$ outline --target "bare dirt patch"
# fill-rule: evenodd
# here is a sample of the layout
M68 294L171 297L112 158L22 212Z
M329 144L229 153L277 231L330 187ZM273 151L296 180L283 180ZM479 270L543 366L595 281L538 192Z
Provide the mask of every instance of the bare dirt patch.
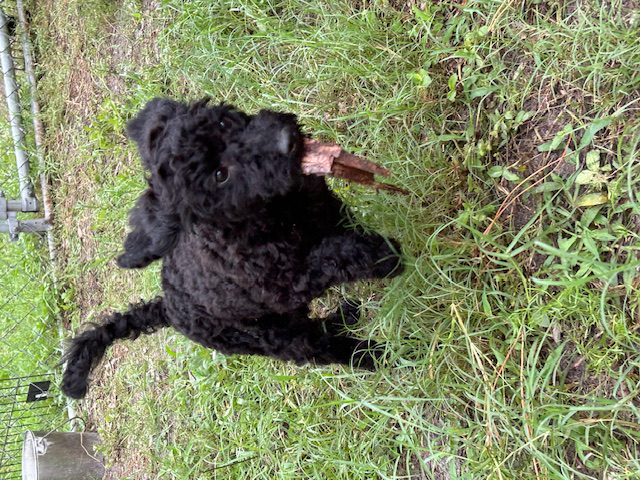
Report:
M563 148L553 151L540 151L538 147L550 141L567 125L571 123L572 119L583 115L592 101L577 89L568 90L559 85L546 85L542 87L536 96L530 98L524 103L523 110L533 113L533 117L522 125L504 148L496 157L496 162L508 166L511 171L517 172L520 177L528 180L530 184L542 183L543 179L553 173L565 178L576 172L576 165L567 160L566 147L575 148L574 139L562 143ZM515 231L523 228L536 212L541 198L529 192L523 194L510 204L502 221L509 221ZM498 185L498 197L503 200L513 197L524 190L518 183L503 178Z
M640 27L640 0L622 0L620 9L623 20L626 26L630 28L636 28Z
M157 38L162 26L155 15L160 2L143 0L140 12L132 12L122 3L104 18L78 14L81 3L47 1L38 5L37 16L40 34L46 34L53 47L41 52L39 59L46 67L41 84L56 92L54 105L43 98L43 107L51 112L52 122L47 126L47 152L56 175L54 194L57 236L62 270L72 272L67 287L73 290L73 300L82 322L95 312L105 300L105 272L89 266L99 255L104 254L99 234L96 230L96 197L101 187L95 173L99 170L107 175L117 172L123 163L131 160L113 155L92 158L87 129L94 121L103 102L111 97L120 103L127 93L126 74L157 62L159 57ZM107 359L95 374L94 389L80 407L89 429L109 432L112 427L104 412L113 411L118 402L117 391L111 388L114 374L126 357L128 346L118 344L110 351ZM110 445L106 479L136 478L144 480L151 469L148 455L142 455L134 438L122 438L117 445Z
M578 171L586 173L596 172L607 182L619 175L621 139L625 138L627 121L636 121L639 108L628 105L623 113L615 113L623 105L611 106L608 111L598 111L598 101L578 88L562 82L541 82L540 88L524 102L522 110L533 115L517 129L502 149L495 153L492 163L505 166L511 173L517 174L517 179L502 177L496 182L495 189L499 207L498 221L513 231L521 231L536 214L541 213L531 227L532 231L543 231L553 223L564 220L553 217L555 211L576 211L576 221L580 220L581 213L589 206L606 203L608 184L572 184L570 192L557 195L553 200L553 212L539 210L549 198L544 191L546 186L553 187L549 192L555 192L564 189L569 178ZM627 247L634 241L634 235L628 234L607 246L608 250L602 252L602 258L624 261L629 254ZM522 264L529 273L536 273L547 256L532 251L523 254ZM634 233L640 221L634 214L623 213L614 217ZM586 201L588 196L601 194L605 199L591 204ZM589 133L590 128L602 121L601 126ZM573 200L568 199L575 191L579 195ZM613 120L616 115L623 120ZM629 197L624 194L619 201ZM556 147L548 147L555 142ZM584 207L576 209L576 204Z
M610 373L625 370L620 362L616 362L605 372L595 372L587 357L580 353L578 346L575 342L569 341L565 345L559 363L559 382L563 385L567 392L579 395L575 398L606 398L612 400L621 400L630 395L630 391L624 382L620 382ZM640 406L640 400L633 398L633 405Z
M89 30L85 23L90 20L76 15L65 16L61 11L64 7L48 0L41 8L47 25L47 34L53 39L59 50L51 55L58 61L67 61L67 65L60 65L60 70L67 73L55 81L63 99L62 114L59 125L49 125L47 149L58 173L58 185L54 190L60 257L64 261L85 264L92 261L99 252L100 245L93 230L95 210L86 207L95 203L96 193L100 187L94 176L95 159L87 157L87 147L91 142L85 130L94 121L101 103L108 97L121 98L126 94L125 73L129 70L158 62L157 37L161 26L153 22L153 12L159 8L159 2L144 0L141 18L133 22L130 12L116 10L113 18L105 22L100 37L90 39L101 44L97 57L87 49L89 40L78 33ZM75 282L76 301L82 315L101 302L103 297L99 279L91 270L82 268ZM110 172L117 172L123 159L111 155L101 159L100 167ZM100 70L99 65L109 65L106 72Z

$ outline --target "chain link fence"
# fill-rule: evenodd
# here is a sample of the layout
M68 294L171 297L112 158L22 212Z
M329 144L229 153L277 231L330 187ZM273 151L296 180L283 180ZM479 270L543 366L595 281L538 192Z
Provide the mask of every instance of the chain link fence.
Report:
M33 66L25 12L22 0L0 3L0 65L2 70L4 102L0 102L0 274L0 480L21 478L20 468L22 439L26 430L49 430L65 421L64 410L60 395L56 391L53 375L60 361L60 327L57 321L54 269L55 250L51 232L51 221L46 180L41 172L44 167L43 130L40 123Z

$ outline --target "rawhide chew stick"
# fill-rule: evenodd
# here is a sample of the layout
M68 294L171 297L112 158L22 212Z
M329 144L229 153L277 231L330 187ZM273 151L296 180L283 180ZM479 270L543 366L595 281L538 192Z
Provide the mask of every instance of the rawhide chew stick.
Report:
M389 170L359 156L346 152L338 145L305 138L305 153L302 160L302 170L304 174L324 176L328 175L352 181L378 189L387 190L396 193L408 194L409 192L401 188L388 184L375 181L375 175L380 175L386 177L390 175Z

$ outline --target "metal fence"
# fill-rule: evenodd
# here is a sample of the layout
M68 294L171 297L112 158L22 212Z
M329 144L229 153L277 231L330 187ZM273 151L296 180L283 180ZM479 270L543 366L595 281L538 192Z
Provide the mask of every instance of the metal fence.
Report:
M41 174L44 167L43 132L37 100L34 68L24 8L22 0L0 3L0 64L2 71L5 101L0 103L0 480L21 478L20 470L22 438L26 430L49 430L65 419L61 398L55 388L54 373L60 361L60 329L55 301L55 281L53 263L55 252L51 228L51 218L46 177Z
M43 425L53 424L58 417L59 409L50 397L53 375L46 374L36 376L15 378L0 380L0 479L5 480L21 479L21 461L22 439L25 431L42 429Z
M36 156L38 167L42 169L43 159L43 131L37 99L34 68L23 5L21 0L17 0L15 15L10 15L0 8L0 61L4 85L4 94L6 101L6 116L11 134L11 143L15 160L17 177L19 188L19 199L8 200L4 192L0 192L0 232L9 233L10 239L16 241L20 232L46 232L50 230L50 212L45 176L39 175L44 208L40 208L40 204L36 198L31 173L30 157ZM32 132L32 147L30 148L22 111L26 110L20 102L21 90L17 80L17 71L15 58L19 58L30 101ZM34 213L44 209L44 218L19 219L17 213ZM10 156L7 151L8 139L4 138L5 160ZM21 56L15 55L15 50L20 50Z

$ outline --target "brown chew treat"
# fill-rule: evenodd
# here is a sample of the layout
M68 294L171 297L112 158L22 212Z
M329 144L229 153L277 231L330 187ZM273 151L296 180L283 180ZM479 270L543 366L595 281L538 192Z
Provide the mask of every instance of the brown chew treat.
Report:
M381 175L386 177L390 175L389 170L363 158L346 152L339 146L335 144L325 143L305 138L305 154L302 160L302 172L309 175L329 175L367 185L377 189L382 189L397 193L408 194L407 191L398 187L376 181L374 175Z

